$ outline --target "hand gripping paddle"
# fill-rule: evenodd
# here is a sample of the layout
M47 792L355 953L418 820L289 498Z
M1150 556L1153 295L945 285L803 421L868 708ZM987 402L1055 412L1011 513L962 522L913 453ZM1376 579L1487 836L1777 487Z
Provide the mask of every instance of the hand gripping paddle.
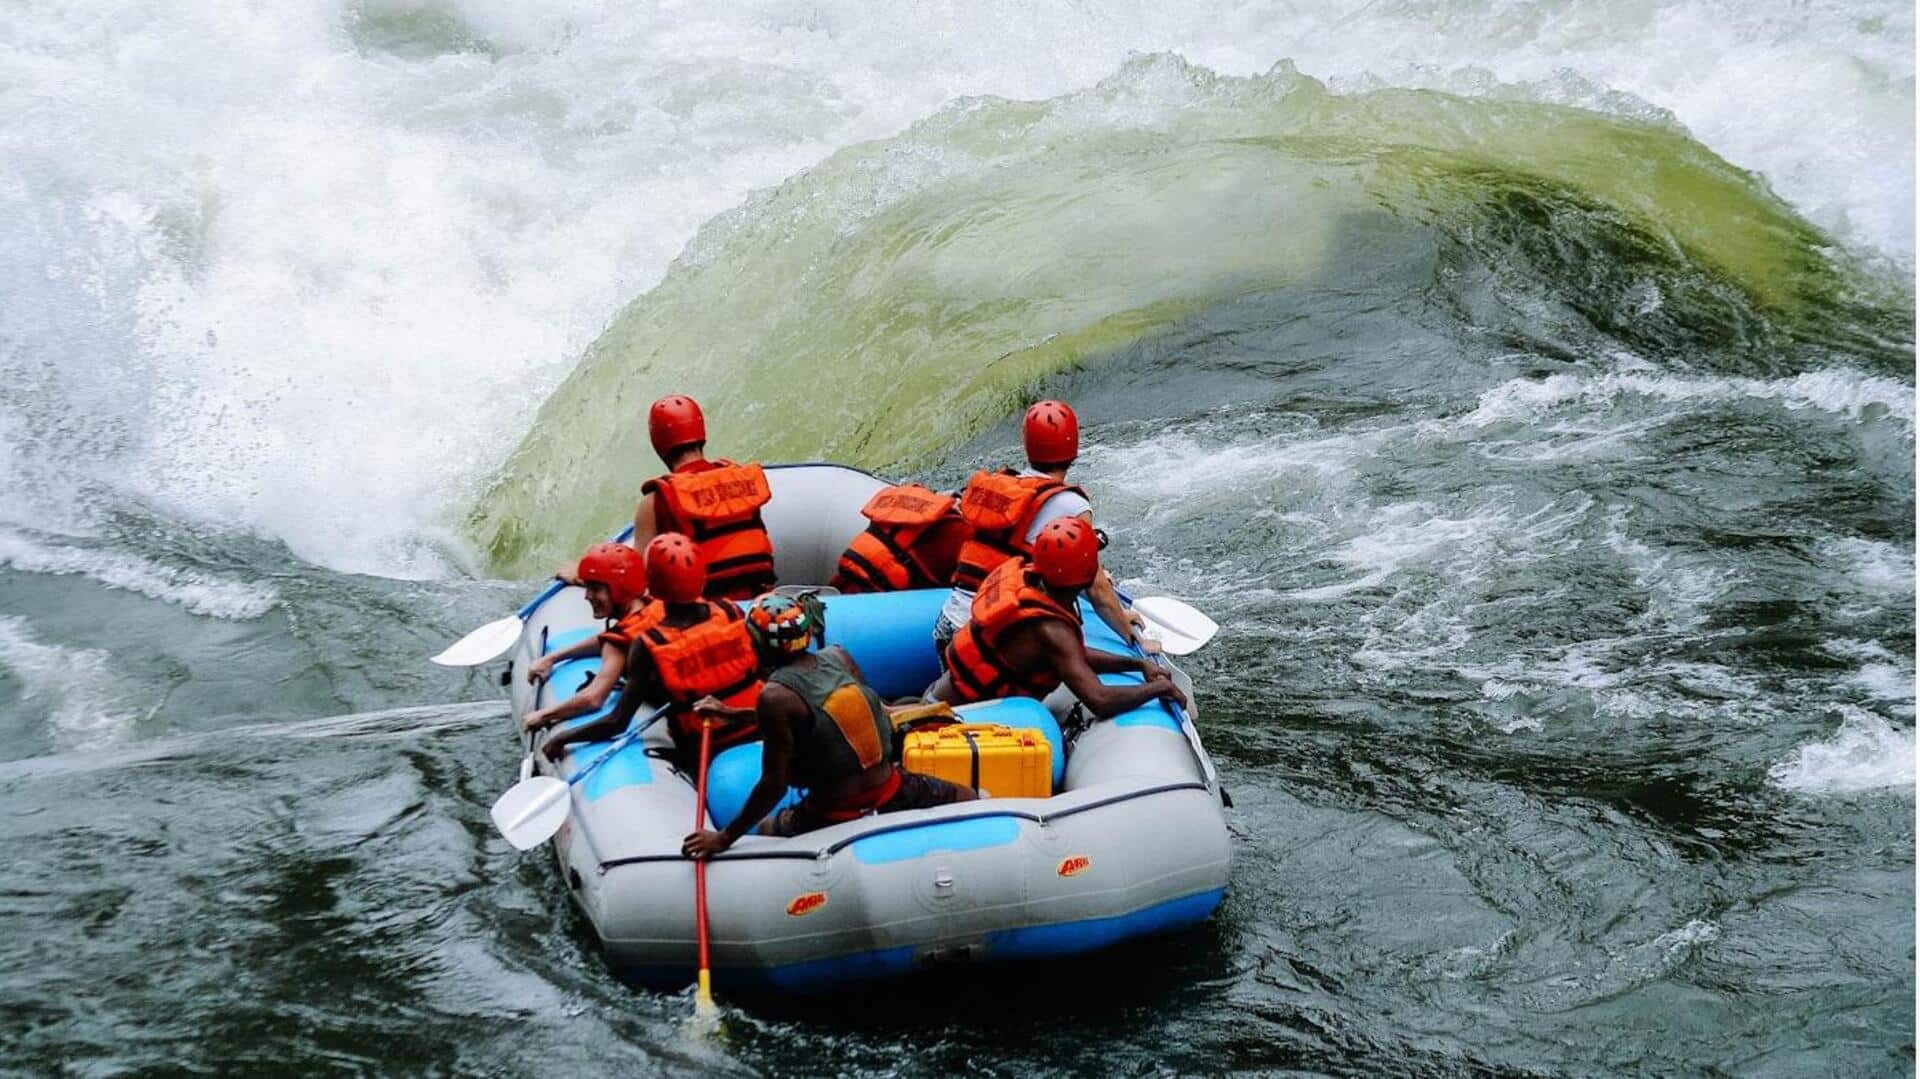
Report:
M523 763L521 780L496 800L491 811L492 819L503 836L518 850L527 850L544 842L556 834L567 818L570 810L569 790L642 735L671 706L663 706L615 740L609 748L565 781L551 776L531 776L531 755Z

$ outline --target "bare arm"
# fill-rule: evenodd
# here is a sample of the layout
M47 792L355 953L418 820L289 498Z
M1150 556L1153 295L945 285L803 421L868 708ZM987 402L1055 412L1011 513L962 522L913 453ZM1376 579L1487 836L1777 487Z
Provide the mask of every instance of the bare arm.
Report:
M763 689L755 712L762 737L762 773L737 817L720 831L704 830L691 833L683 841L683 854L695 858L709 858L727 849L764 819L786 794L790 784L791 764L794 748L793 723L804 715L806 706L800 698L784 687L770 684Z
M530 664L527 671L528 682L537 682L545 679L553 667L564 661L590 655L602 647L602 642L595 635L567 647L539 657Z
M578 692L565 700L530 713L524 719L525 729L532 730L598 710L612 693L625 668L626 653L613 644L603 644L602 649L602 664L589 683Z
M764 819L786 794L790 786L791 764L794 748L793 723L804 714L805 706L799 697L783 686L768 685L762 692L757 713L763 740L762 774L737 818L724 830L730 845Z
M656 507L657 493L647 492L640 497L636 504L633 525L633 533L629 542L635 549L643 551L658 532L658 516Z
M1136 657L1118 655L1089 647L1084 648L1086 661L1095 673L1138 673L1150 678L1162 670L1147 659Z
M1119 598L1111 577L1103 566L1098 568L1094 579L1086 591L1086 597L1096 613L1123 641L1136 642L1136 630L1133 620ZM1091 526L1094 522L1091 509L1077 515Z
M1170 679L1149 679L1138 685L1111 686L1101 682L1089 660L1091 652L1085 646L1075 628L1064 622L1050 620L1036 623L1032 631L1053 669L1061 675L1062 682L1099 718L1110 718L1159 698L1167 697L1184 706L1184 697ZM1138 661L1130 661L1125 670L1141 670Z
M1124 642L1137 643L1137 632L1133 618L1122 603L1111 578L1105 568L1100 568L1086 593L1089 603L1101 618Z
M549 760L558 760L564 746L576 742L598 740L624 732L643 703L644 692L639 688L643 684L651 684L652 662L641 643L637 641L629 650L626 660L629 688L621 694L612 711L602 718L581 726L552 734L542 749Z

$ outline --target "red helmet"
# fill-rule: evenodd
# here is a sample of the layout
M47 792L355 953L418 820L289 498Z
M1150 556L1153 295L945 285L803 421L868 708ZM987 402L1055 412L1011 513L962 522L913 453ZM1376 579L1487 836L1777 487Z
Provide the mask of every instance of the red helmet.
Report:
M616 608L622 608L647 591L647 579L644 560L640 552L623 543L604 542L589 548L579 561L575 575L583 582L600 583L608 589Z
M1036 571L1050 587L1062 589L1083 589L1092 583L1099 567L1099 536L1091 523L1082 517L1065 517L1052 520L1041 528L1032 544L1031 561Z
M679 533L662 533L652 538L645 551L646 573L653 595L669 603L688 603L701 597L707 581L705 567L697 548L688 537Z
M706 439L704 416L698 404L692 398L682 395L670 395L656 400L650 407L648 418L649 435L655 452L664 459L672 452L685 446L704 443Z
M1026 453L1030 463L1037 467L1046 465L1057 466L1071 463L1079 454L1079 430L1077 417L1072 408L1063 402L1049 399L1038 402L1029 408L1024 416L1023 435Z

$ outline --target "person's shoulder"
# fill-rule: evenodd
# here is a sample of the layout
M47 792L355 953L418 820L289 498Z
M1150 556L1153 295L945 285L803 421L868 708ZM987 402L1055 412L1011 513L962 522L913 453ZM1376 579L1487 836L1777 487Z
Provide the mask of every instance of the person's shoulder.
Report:
M806 710L806 701L794 687L775 677L771 676L764 679L756 706L777 713L794 713Z

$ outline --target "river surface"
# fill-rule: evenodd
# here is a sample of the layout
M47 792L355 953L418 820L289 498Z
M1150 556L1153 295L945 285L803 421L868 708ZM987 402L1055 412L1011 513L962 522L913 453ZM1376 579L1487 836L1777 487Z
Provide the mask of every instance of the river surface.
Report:
M1912 1074L1914 1070L1914 17L1897 4L944 5L357 3L27 3L0 15L0 1070L86 1075L209 1072L947 1074ZM1043 393L1073 400L1087 428L1080 466L1123 583L1181 595L1224 626L1191 662L1231 810L1236 860L1227 901L1204 929L1059 967L987 971L801 1003L729 997L719 1036L688 1034L689 997L629 988L610 976L547 858L508 849L486 817L518 761L495 668L448 672L423 657L520 603L570 550L619 526L647 469L639 407L669 389L697 393L727 454L843 461L940 484L1016 453L1019 408Z

